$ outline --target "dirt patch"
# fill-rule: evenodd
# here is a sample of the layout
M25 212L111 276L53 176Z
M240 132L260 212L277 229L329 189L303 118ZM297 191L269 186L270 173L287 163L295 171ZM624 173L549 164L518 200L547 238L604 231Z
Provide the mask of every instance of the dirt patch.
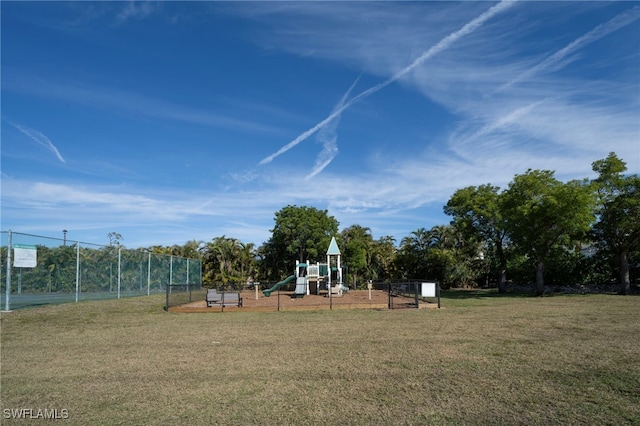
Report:
M298 297L292 297L293 292L287 291L281 291L279 297L280 307L311 306L350 304L381 304L386 305L388 302L388 293L380 290L372 290L370 300L368 291L356 290L352 290L339 297L333 294L330 299L327 294L315 295L306 295L302 298ZM253 291L245 291L242 293L243 301L243 306L250 307L256 307L277 306L278 302L278 295L277 291L272 293L270 297L265 297L259 290L257 300L255 290Z
M389 296L386 291L376 290L352 290L340 296L333 295L329 298L327 294L315 295L306 295L302 297L292 297L293 292L289 291L274 292L268 298L260 291L246 290L241 293L242 301L242 307L225 306L223 311L234 311L238 310L249 311L306 310L339 309L389 309ZM170 308L170 311L179 312L213 312L222 310L221 306L206 307L206 302L203 300L184 305ZM413 298L399 297L392 297L393 309L415 307L415 302ZM424 304L420 307L428 307L432 304Z

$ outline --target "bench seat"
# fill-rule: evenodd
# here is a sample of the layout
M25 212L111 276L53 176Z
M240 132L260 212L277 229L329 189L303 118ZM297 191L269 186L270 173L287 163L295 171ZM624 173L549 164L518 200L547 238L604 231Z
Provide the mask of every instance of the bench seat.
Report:
M218 293L216 289L208 289L207 292L206 299L207 307L211 307L215 305L224 306L235 306L242 307L242 298L239 293L231 292L227 293L227 292Z

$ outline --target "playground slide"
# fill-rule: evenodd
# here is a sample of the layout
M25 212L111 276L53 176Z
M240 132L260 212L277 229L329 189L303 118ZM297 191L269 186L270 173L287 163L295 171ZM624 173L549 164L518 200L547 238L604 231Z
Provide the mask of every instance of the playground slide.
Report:
M263 294L267 297L269 297L272 292L276 290L280 287L287 284L296 279L296 275L292 275L281 281L279 282L269 289L263 290Z

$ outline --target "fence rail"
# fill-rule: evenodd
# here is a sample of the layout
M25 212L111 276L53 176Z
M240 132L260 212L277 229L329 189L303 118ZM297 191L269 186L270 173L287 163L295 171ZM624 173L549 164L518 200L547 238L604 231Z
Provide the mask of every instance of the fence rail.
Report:
M438 281L420 280L410 280L408 281L390 282L386 284L388 288L389 302L389 309L394 309L410 307L420 308L420 303L435 299L437 302L437 307L440 308L440 286ZM412 300L408 304L407 300ZM382 287L384 284L380 284Z
M2 230L2 244L0 248L0 257L2 264L0 284L0 309L4 311L38 305L63 303L147 295L164 292L167 285L176 282L201 285L202 267L200 260L154 253L144 249L126 249L120 246L106 246Z
M440 308L440 289L438 281L418 280L394 282L370 282L371 287L367 299L366 290L344 290L342 294L333 296L326 288L302 297L294 293L296 284L284 285L280 286L272 292L270 297L264 296L264 290L269 289L277 282L263 281L249 285L237 283L209 283L207 287L216 288L219 294L223 293L242 297L241 307L234 307L233 311L243 310L276 311L316 309L399 309ZM165 310L180 312L224 312L224 308L220 309L209 309L205 301L207 289L197 285L174 284L166 287L166 297ZM372 290L376 291L372 298Z
M165 306L165 311L168 311L170 307L184 305L197 301L205 300L206 290L199 284L167 284L165 290L166 295Z

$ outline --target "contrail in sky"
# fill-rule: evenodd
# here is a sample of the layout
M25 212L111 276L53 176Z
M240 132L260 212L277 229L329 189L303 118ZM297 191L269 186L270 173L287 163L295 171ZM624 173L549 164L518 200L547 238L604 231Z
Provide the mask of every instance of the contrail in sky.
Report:
M332 120L354 104L377 92L385 87L401 78L437 54L448 48L454 43L464 36L474 31L494 16L510 8L515 2L511 0L502 0L501 2L493 6L479 16L467 23L461 28L445 37L418 57L409 65L396 73L388 79L362 92L340 107L334 110L330 115L310 129L306 131L284 146L274 153L261 160L259 164L266 164L303 141L326 125Z
M66 164L66 162L56 147L47 136L36 130L25 127L15 123L10 122L13 126L39 144L43 146L54 154L60 162Z
M498 91L503 90L519 82L528 78L560 61L572 52L609 34L631 23L640 18L640 6L636 6L629 10L619 14L605 23L597 26L592 30L567 45L535 66L522 73L512 80L499 88Z
M323 143L323 149L318 155L313 170L305 178L309 179L321 172L324 168L328 166L336 155L338 151L337 146L337 137L336 130L342 115L338 115L318 132L317 139ZM344 106L350 94L360 79L360 75L352 84L347 91L333 109L332 113L343 106Z

